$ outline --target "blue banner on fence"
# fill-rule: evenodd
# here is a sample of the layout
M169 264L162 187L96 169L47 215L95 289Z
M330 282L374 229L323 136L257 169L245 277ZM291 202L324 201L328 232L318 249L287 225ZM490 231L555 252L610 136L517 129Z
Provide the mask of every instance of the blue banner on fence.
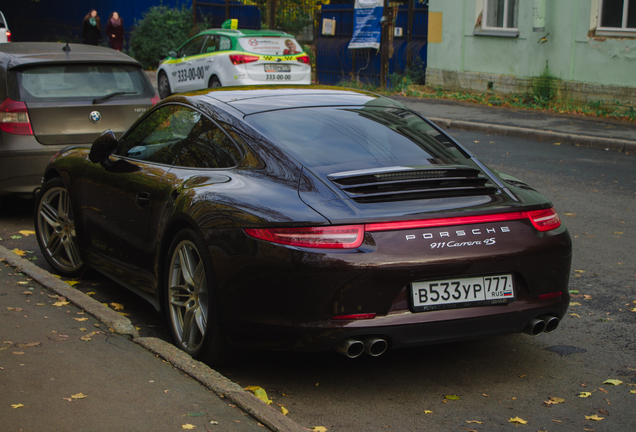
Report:
M355 15L353 35L350 43L348 49L371 48L379 49L381 40L381 20L383 13L383 0L355 0Z

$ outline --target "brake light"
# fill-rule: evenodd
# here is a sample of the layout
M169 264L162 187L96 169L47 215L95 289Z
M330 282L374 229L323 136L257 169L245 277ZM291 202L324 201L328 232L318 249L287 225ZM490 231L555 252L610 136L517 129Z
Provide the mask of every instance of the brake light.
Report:
M536 229L543 232L552 230L557 228L562 224L554 208L548 208L550 209L545 209L527 212L528 217Z
M8 29L6 32L6 34L7 42L11 42L11 33Z
M282 244L301 247L324 248L350 249L359 247L362 243L364 235L364 225L349 225L347 226L307 227L293 228L248 229L244 231L250 236L262 240Z
M29 119L27 107L24 102L14 101L7 97L0 105L0 130L9 134L26 135L33 135L33 131Z
M151 97L151 102L153 106L159 102L160 101L160 97L156 94L155 95L152 99Z
M552 230L558 228L561 223L554 208L525 212L515 212L473 216L417 220L375 223L365 225L365 232L384 231L449 226L475 224L495 222L502 222L512 220L529 219L536 229L543 232Z
M297 58L298 61L309 65L311 62L309 56L306 55L297 57Z
M239 54L241 55L230 55L229 57L231 62L235 65L248 63L257 61L259 60L259 56L251 55Z

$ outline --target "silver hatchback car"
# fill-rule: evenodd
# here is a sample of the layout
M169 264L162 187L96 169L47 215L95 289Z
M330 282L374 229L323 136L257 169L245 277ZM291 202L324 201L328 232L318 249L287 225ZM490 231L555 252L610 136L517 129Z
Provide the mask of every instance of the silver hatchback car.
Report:
M52 156L66 146L75 144L90 145L105 129L111 129L118 135L128 129L135 120L159 100L148 78L137 61L126 55L112 49L80 44L40 43L0 43L0 195L17 194L32 198L35 189L39 187L44 169Z

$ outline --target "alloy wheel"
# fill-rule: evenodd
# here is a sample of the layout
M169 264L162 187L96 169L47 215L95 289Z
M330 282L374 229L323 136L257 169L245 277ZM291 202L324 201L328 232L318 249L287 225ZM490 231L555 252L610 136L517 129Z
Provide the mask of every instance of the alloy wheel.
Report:
M75 225L68 194L64 187L52 187L44 192L38 204L37 217L38 239L43 250L52 266L65 273L74 273L83 267L83 262L80 255L76 237Z
M188 240L183 240L175 248L171 258L168 276L168 286L169 318L181 348L192 355L198 353L204 340L208 317L208 290L206 274L203 261L194 244Z

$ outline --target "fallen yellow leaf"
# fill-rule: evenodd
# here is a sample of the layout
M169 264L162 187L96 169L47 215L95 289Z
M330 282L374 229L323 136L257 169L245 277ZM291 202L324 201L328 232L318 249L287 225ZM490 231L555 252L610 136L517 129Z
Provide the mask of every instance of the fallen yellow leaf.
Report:
M185 424L181 426L183 430L184 429L193 429L197 426L195 426L191 424Z
M578 397L582 398L586 398L591 396L593 394L590 392L580 392L578 395Z
M22 230L18 232L24 236L35 235L35 231L26 230Z
M88 320L88 318L84 317L80 318L72 318L75 320L81 322Z
M327 432L327 428L326 428L322 426L314 426L311 431L314 432Z
M94 291L89 291L91 292L87 292L86 295L91 296L95 295L97 293Z
M26 252L22 250L15 248L17 249L13 249L12 252L19 256L23 256L27 253Z
M576 302L570 302L570 306L580 306L581 304L582 303Z
M123 308L125 307L121 304L112 302L110 304L113 308L113 309L117 311L125 309Z
M287 415L289 414L289 410L284 407L281 407L281 413L286 416Z
M565 401L565 399L556 397L550 397L548 398L551 403L554 404L564 403Z
M636 394L636 390L630 390L630 394Z
M243 388L248 391L252 391L255 396L262 401L269 405L273 403L273 401L268 398L265 390L258 386L250 386Z
M570 313L569 315L571 316L580 318L580 315L579 315L575 313Z
M13 406L11 407L15 409L19 408L24 407L24 405L20 403L21 404L14 404L10 405Z
M588 420L596 421L600 421L604 419L604 417L600 417L596 414L595 414L591 416L586 416L584 417Z
M86 398L87 396L82 393L77 393L79 394L72 395L71 398L76 400L79 399Z
M65 281L68 285L73 286L74 286L80 283L79 281L74 281L75 280L71 281Z
M455 395L445 395L445 399L450 400L460 400L461 398L459 396Z
M466 423L470 423L483 424L483 422L475 420L470 420L472 421L466 421Z
M80 337L81 340L86 341L90 341L92 340L92 336L96 335L98 332L96 331L92 331L94 332L89 333L84 336Z
M617 379L607 379L607 380L602 383L605 384L617 386L623 383L621 381Z
M511 418L507 421L510 423L521 424L525 424L529 423L527 421L522 419L518 417L514 417L516 418Z
M69 304L69 302L67 301L60 301L53 303L53 306L59 307L64 306Z

